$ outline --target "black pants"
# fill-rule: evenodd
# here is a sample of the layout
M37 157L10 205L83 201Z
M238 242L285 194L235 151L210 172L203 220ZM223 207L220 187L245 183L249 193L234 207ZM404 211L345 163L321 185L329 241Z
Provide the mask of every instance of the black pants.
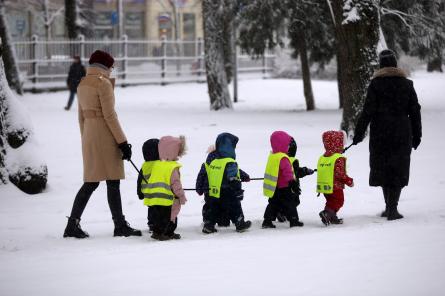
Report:
M290 221L299 221L298 213L296 208L297 204L296 203L296 199L290 188L277 188L273 197L268 199L268 204L265 211L264 216L264 220L273 221L276 217L278 212L282 212L286 217Z
M107 195L108 203L112 216L113 220L123 220L121 197L120 192L120 180L106 180L107 190ZM85 182L80 189L77 194L74 201L71 213L71 218L80 219L85 208L92 194L97 188L99 186L99 182Z
M383 188L382 186L385 202L387 209L395 209L397 208L401 193L402 189L401 187L388 186L384 186Z
M219 209L219 216L215 217L217 225L224 227L230 226L230 221L229 212L228 214L227 208L223 207ZM209 199L213 199L213 197L206 196L205 199L204 197L205 202L202 208L202 213L204 225L208 222L209 218L209 209L210 211Z
M150 206L149 208L148 206L147 215L147 224L149 227L153 227L152 211Z
M176 217L175 221L169 221L169 223L167 227L166 233L165 234L169 236L173 235L175 230L176 230L178 224L178 220Z
M153 225L153 233L156 234L167 234L171 216L171 206L151 206L150 208L151 213L151 217Z
M70 109L74 100L75 94L76 96L76 91L71 91L70 89L70 93L66 108L69 109Z
M220 221L222 215L228 215L230 221L236 225L243 221L244 221L244 217L240 201L234 196L226 196L222 195L218 198L209 197L207 202L208 206L207 211L203 212L203 220L206 225L214 226L218 222Z

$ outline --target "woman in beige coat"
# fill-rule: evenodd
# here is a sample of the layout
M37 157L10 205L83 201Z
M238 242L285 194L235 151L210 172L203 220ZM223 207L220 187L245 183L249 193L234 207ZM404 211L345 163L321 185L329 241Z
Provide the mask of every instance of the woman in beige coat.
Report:
M81 216L93 192L99 185L99 181L106 181L108 201L115 227L113 236L141 236L141 231L131 228L126 221L122 211L122 206L120 192L120 180L125 178L123 160L131 160L131 145L127 143L126 137L121 127L114 109L115 100L114 95L114 80L109 77L114 64L114 59L109 53L98 50L91 55L86 77L81 81L77 90L79 104L78 108L80 129L82 144L83 168L84 183L76 196L68 223L64 233L64 237L86 238L89 234L82 230L79 224Z

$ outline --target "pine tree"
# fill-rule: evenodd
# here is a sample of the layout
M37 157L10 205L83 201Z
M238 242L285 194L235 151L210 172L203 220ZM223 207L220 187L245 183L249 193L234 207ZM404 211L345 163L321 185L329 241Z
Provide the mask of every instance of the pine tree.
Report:
M229 92L225 64L224 37L224 18L227 7L224 0L202 0L202 7L204 26L204 40L205 60L208 91L210 99L210 108L213 110L218 110L227 108L231 109L233 107Z
M322 68L334 55L333 38L333 31L331 27L327 25L326 18L330 16L325 3L318 1L264 0L255 0L253 1L242 1L242 23L240 27L240 47L250 55L254 57L262 56L267 50L271 50L277 46L285 46L283 38L286 34L283 32L287 30L294 58L300 57L303 77L303 86L307 110L314 110L315 106L311 83L310 70L311 63L318 62Z

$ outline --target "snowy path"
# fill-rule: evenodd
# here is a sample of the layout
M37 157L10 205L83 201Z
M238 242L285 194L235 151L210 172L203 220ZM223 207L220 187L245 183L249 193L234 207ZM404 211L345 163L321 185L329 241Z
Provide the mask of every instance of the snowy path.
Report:
M126 163L127 180L121 183L124 211L132 226L145 230L142 238L113 238L111 217L106 202L104 183L93 195L82 219L82 225L91 235L90 239L80 241L61 237L74 196L82 181L81 155L76 109L67 113L63 109L68 93L27 94L22 100L29 109L49 167L50 181L46 193L36 196L26 196L10 185L0 187L0 295L193 295L440 295L445 287L442 281L445 274L445 177L438 158L444 148L445 102L441 89L445 81L445 75L418 73L413 78L422 106L424 136L420 149L412 154L411 185L402 192L401 212L406 215L406 219L389 223L378 216L383 204L380 189L368 187L368 156L367 141L347 152L350 174L355 180L356 187L346 190L346 203L341 212L346 224L325 229L317 216L325 203L313 193L315 177L310 176L303 180L303 194L299 212L305 227L293 230L282 224L275 230L261 230L260 225L266 202L261 193L261 182L245 183L246 194L243 204L246 217L255 223L250 231L242 234L235 233L233 228L225 229L214 235L204 236L201 232L201 198L192 193L187 194L189 201L181 213L178 231L184 238L179 241L157 242L150 239L146 227L146 208L142 206L135 193L136 172ZM208 147L219 132L228 131L240 137L237 154L239 165L253 177L262 176L269 148L269 134L276 129L286 130L297 138L298 156L303 165L314 166L322 150L321 133L325 130L338 128L341 114L337 109L337 85L333 82L316 81L313 86L319 110L309 113L302 111L304 104L300 80L247 80L240 83L240 101L234 112L209 112L205 84L190 84L116 89L118 115L132 145L135 163L142 164L141 145L146 139L169 134L174 135L185 134L188 140L188 153L183 159L182 175L184 187L193 187L196 175Z

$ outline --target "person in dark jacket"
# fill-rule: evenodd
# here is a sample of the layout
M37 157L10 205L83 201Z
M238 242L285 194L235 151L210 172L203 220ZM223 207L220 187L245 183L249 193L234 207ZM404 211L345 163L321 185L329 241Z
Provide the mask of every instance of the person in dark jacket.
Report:
M79 56L74 56L74 61L71 65L69 71L67 81L67 85L69 89L70 94L69 97L65 110L69 110L70 109L77 91L77 88L81 80L86 74L85 67L82 65L81 60Z
M241 201L243 198L243 191L241 187L241 171L238 178L238 165L235 161L236 157L235 148L239 138L229 133L223 133L217 136L214 154L208 156L208 160L215 158L207 164L210 170L213 162L218 160L230 158L232 161L227 163L224 168L222 179L219 189L219 197L210 197L208 175L206 169L198 175L197 186L197 193L201 195L206 193L206 210L203 210L203 214L204 226L202 232L208 234L217 232L215 225L223 214L227 213L231 222L235 224L237 232L242 232L248 229L251 225L251 221L245 221L243 211L241 205ZM243 178L246 181L250 180L246 173ZM207 179L207 182L203 181L203 178Z
M208 187L209 189L208 179L206 171L205 164L203 163L198 174L196 181L196 191L199 196L204 195L204 200L205 202L202 209L203 223L208 222L209 212L209 200ZM228 211L223 207L219 212L219 216L215 218L219 227L230 227L230 219ZM208 165L219 156L215 149L215 145L211 145L208 150L208 155L206 160L206 164ZM241 182L249 182L250 178L248 174L241 169L239 169Z
M369 182L370 186L380 186L383 190L386 207L381 216L391 220L404 218L398 211L398 204L402 188L408 185L409 180L410 158L412 148L417 149L421 142L422 132L420 106L412 81L406 78L406 74L401 69L397 68L397 62L394 52L390 50L384 50L379 55L380 68L374 75L368 88L367 95L363 110L356 127L352 144L358 144L364 139L368 125L370 124L370 140L369 144L370 154L370 173Z
M159 139L150 139L143 143L142 151L145 162L151 162L159 160L159 153L158 149ZM144 199L144 195L142 192L141 187L143 175L142 168L138 174L137 185L137 194L139 199L142 200ZM153 221L151 212L150 207L146 207L148 208L147 219L147 224L151 233L153 230ZM147 182L150 176L144 176L144 177Z
M300 167L299 160L295 158L297 150L297 144L294 138L292 136L289 146L288 156L291 158L295 177L295 181L293 187L293 192L296 206L300 205L300 197L301 193L300 178L303 178L309 175L312 175L315 171L306 167ZM282 209L277 214L277 218L279 222L283 222L287 221L286 217Z

